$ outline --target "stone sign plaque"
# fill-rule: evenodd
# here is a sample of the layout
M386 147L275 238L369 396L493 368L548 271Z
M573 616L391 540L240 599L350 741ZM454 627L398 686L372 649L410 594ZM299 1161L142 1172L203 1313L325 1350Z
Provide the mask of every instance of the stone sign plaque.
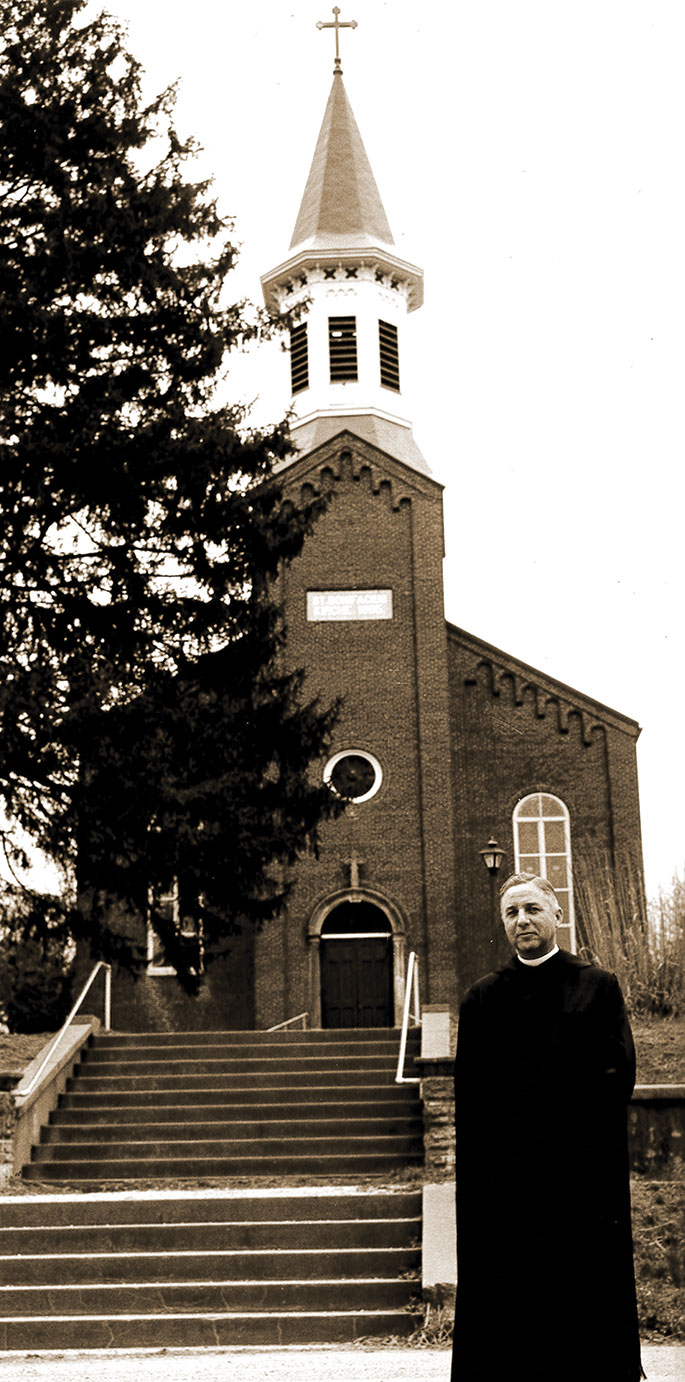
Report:
M349 589L347 590L307 591L307 620L312 621L340 621L392 619L392 589Z

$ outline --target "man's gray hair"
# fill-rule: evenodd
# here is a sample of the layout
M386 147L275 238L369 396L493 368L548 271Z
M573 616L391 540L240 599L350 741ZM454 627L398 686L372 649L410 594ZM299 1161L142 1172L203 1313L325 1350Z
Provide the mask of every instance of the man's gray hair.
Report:
M553 887L547 879L529 872L521 872L510 875L500 887L499 893L500 899L508 889L519 884L534 884L543 891L551 895L555 900L558 906L560 906L559 900Z

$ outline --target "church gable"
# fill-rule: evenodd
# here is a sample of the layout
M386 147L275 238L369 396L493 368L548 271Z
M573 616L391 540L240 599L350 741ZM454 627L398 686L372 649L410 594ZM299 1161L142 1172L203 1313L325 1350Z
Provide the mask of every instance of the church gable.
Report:
M372 495L385 495L394 510L416 497L440 502L443 488L433 477L418 471L345 428L334 437L307 454L290 463L286 472L281 472L279 479L285 489L298 486L309 496L330 495L334 488L348 481L354 484L363 483Z

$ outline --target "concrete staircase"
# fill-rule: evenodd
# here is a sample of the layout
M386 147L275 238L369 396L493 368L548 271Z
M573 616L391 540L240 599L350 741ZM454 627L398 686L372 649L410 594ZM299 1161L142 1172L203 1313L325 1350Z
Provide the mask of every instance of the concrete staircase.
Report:
M318 1031L101 1034L91 1043L22 1174L27 1180L92 1185L110 1182L237 1177L296 1177L301 1180L384 1175L422 1163L421 1111L417 1085L398 1086L394 1081L400 1035L393 1030ZM407 1073L413 1073L413 1058L418 1052L418 1034L409 1037Z
M0 1350L231 1346L338 1342L381 1335L405 1335L416 1327L415 1303L420 1294L421 1192L307 1188L292 1189L39 1195L0 1199Z

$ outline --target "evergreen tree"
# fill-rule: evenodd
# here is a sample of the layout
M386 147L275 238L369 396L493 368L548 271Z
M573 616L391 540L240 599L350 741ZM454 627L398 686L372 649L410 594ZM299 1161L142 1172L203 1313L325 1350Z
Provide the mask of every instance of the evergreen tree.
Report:
M112 17L86 18L83 0L0 0L0 520L0 786L6 814L63 863L76 849L81 819L81 861L90 905L72 918L101 954L137 958L108 925L108 897L116 894L140 910L171 868L185 872L204 898L208 950L242 919L255 923L278 908L285 889L277 868L316 838L317 821L333 809L332 799L307 769L325 750L333 713L301 702L300 678L282 674L281 633L269 591L279 566L297 554L317 509L287 504L273 476L289 445L285 424L261 433L250 430L243 410L219 400L228 353L275 329L266 315L226 301L225 282L235 259L231 223L220 215L207 183L193 182L188 170L197 146L175 133L173 87L145 104L139 67ZM169 954L179 941L157 916ZM219 887L220 861L233 883ZM181 953L178 973L194 982Z

